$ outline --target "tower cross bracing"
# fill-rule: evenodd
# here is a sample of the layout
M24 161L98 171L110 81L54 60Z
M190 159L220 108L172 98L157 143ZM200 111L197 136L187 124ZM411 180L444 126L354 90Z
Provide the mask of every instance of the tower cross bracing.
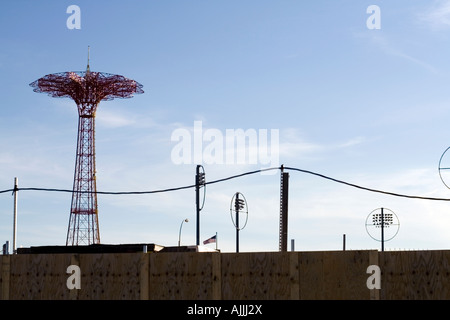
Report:
M66 245L87 245L100 243L96 181L95 140L95 117L97 108L100 101L118 98L130 98L135 94L143 93L142 85L134 80L118 75L100 72L90 72L89 57L86 71L56 73L47 75L31 83L30 86L34 88L34 92L46 93L52 97L68 97L75 101L78 109L78 133L72 197L69 222L66 241Z

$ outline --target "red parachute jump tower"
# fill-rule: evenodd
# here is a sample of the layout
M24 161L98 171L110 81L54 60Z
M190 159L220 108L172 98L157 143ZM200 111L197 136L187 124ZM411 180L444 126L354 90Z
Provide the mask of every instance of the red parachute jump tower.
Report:
M65 72L46 75L30 84L34 92L47 93L52 97L67 97L73 99L77 105L79 117L78 126L78 134L72 199L66 245L87 245L100 243L96 182L95 145L95 115L99 102L105 100L112 100L116 98L129 98L136 94L143 93L142 84L119 75L100 72L91 72L89 65L89 51L86 71Z

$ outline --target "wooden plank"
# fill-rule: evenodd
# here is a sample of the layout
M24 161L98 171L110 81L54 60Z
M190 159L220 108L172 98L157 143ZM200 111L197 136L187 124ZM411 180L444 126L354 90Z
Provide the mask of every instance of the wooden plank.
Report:
M431 272L429 268L433 268L433 261L432 257L429 252L420 251L416 251L411 254L407 256L401 253L400 254L407 262L410 266L411 270L408 281L412 284L411 289L406 292L406 294L411 296L412 299L424 299L431 298L428 287L430 283L428 277Z
M249 292L248 288L249 284L249 277L251 277L255 271L248 269L248 263L249 255L246 253L222 253L222 299L228 300L233 299L249 299Z
M329 299L340 300L345 298L344 288L348 280L345 275L346 275L345 265L344 260L344 254L347 252L323 252L323 276L324 282L323 289L324 299Z
M80 289L75 289L77 288L71 289L68 288L69 292L69 299L72 300L77 300L78 298L78 293ZM80 266L79 257L79 255L77 254L72 254L71 256L70 265L73 265ZM68 277L71 277L69 276L71 275L67 274ZM66 269L67 271L67 268ZM80 276L81 278L81 275ZM66 282L67 284L67 281Z
M248 261L249 261L249 270L254 270L252 277L250 277L249 287L253 292L250 297L252 299L289 299L291 295L290 280L290 263L289 254L285 252L265 252L263 253L258 253L250 254Z
M353 250L343 252L345 259L345 276L346 280L345 293L345 299L360 300L367 300L371 299L375 300L379 300L379 289L374 289L370 290L367 286L367 279L372 275L367 273L367 268L371 265L379 266L378 255L378 250Z
M272 288L270 278L273 276L272 261L271 257L266 253L246 253L247 257L246 261L246 265L239 266L242 270L246 270L250 271L246 274L248 281L247 280L248 285L245 287L246 291L245 295L247 299L268 299L269 296L274 295L270 293Z
M221 300L222 298L222 280L221 276L222 272L221 263L221 254L219 253L214 253L211 255L212 261L212 294L211 298L214 300Z
M383 280L382 273L383 271L382 266L379 255L377 250L371 250L369 253L369 265L375 265L379 267L380 267L381 273L381 289L368 289L369 291L369 299L372 300L379 300L381 295L381 291L383 287ZM369 277L370 275L366 273L366 276ZM366 280L366 288L367 286L367 278ZM367 269L366 267L366 271L367 273Z
M423 299L450 299L450 251L394 251L380 252L373 250L355 251L283 252L219 253L176 252L168 253L68 254L22 254L0 257L0 299L207 299L255 299ZM365 284L369 276L366 272L368 265L379 265L381 269L381 290L369 290ZM66 271L70 264L79 265L81 270L81 290L69 290L65 284L69 276Z
M32 255L14 255L11 260L11 270L10 277L11 281L10 294L10 298L14 300L27 299L39 299L39 291L43 284L42 281L42 271L37 261L42 259L42 256L34 259Z
M169 253L155 253L150 255L150 293L149 295L150 299L212 299L217 296L217 282L213 285L214 269L212 257L219 253L177 252ZM215 281L220 281L217 277Z
M70 262L70 254L64 254L55 255L49 254L43 254L37 255L26 254L22 255L12 255L11 262L10 299L49 299L53 300L60 299L67 299L69 293L67 289L66 282L67 278L66 269Z
M289 267L290 285L289 283L290 289L290 300L296 300L300 299L300 286L299 282L300 282L299 254L296 252L287 253L289 254Z
M291 261L291 254L286 252L260 252L256 253L237 253L223 254L222 259L222 295L223 299L290 299L292 295L298 298L298 275L291 275L291 272L298 272L298 257L296 253ZM297 287L292 291L291 284L296 283Z
M441 275L448 271L442 267L447 260L444 260L442 251L416 251L412 254L408 255L408 264L410 265L411 271L409 274L408 284L410 289L405 294L413 299L428 299L432 300L437 299L445 299L445 295L443 295L443 291L445 292L448 290L443 290L443 282L439 275Z
M443 251L440 251L442 255L440 262L439 261L440 266L438 278L439 279L439 283L442 287L437 288L436 292L440 292L438 299L450 300L450 251L446 250L447 251L441 250Z
M78 299L95 299L100 300L104 299L113 300L117 299L136 300L140 298L140 291L141 253L115 253L113 254L80 254L81 284L81 289L78 294Z
M1 270L0 274L1 280L0 278L1 285L0 300L9 300L10 296L9 292L10 290L10 264L11 256L9 255L4 255L0 256L0 266Z
M242 267L236 267L239 266L243 266L248 264L246 261L249 256L244 253L240 254L232 253L221 253L222 259L221 265L222 267L221 273L222 283L222 299L226 300L237 299L246 299L244 290L247 284L244 280L249 277L243 277L242 271L243 271Z
M141 259L140 270L140 299L143 300L148 300L149 298L149 266L150 262L149 255L148 253L142 253Z
M407 292L408 284L410 276L410 272L406 257L402 252L384 251L386 252L379 252L381 273L381 299L407 299L413 297L408 297ZM408 251L407 255L411 255L413 253Z
M371 264L369 251L325 251L323 252L303 252L299 253L299 257L300 273L299 277L300 281L300 299L334 299L370 299L370 293L366 285L368 274L366 274L367 267Z
M323 252L299 252L299 275L300 299L309 300L313 300L324 299L324 284L323 261Z
M410 251L388 252L380 253L380 259L383 266L382 271L382 282L381 299L412 299L416 300L421 299L450 299L449 269L450 267L450 252L437 250L435 251Z

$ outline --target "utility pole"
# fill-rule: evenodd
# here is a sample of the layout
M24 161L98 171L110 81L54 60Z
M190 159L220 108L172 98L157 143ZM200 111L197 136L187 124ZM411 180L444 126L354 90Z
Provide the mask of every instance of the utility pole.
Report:
M16 243L17 235L17 208L18 188L18 179L19 178L15 177L14 182L14 192L13 190L14 196L14 207L13 230L13 254L16 254L16 250L17 242Z
M205 173L202 165L197 165L196 170L195 182L196 198L196 246L200 245L200 211L201 211L203 207L203 203L201 207L200 206L200 189L202 186L205 187ZM203 171L202 173L200 170L201 168ZM203 201L205 200L204 198Z
M289 173L284 171L283 164L281 167L280 196L280 214L279 237L279 251L286 252L287 250L288 228L288 200L289 178Z
M236 194L235 202L235 206L236 220L235 218L236 226L236 251L238 254L239 250L239 215L240 205L240 201L243 202L243 200L239 199L239 193Z
M239 234L240 230L244 229L247 223L248 219L248 207L245 198L243 194L239 192L236 192L232 199L230 207L230 212L233 223L236 229L236 251L238 254L239 250ZM241 228L239 224L239 214L242 213L246 214L246 219L245 219L243 227ZM233 210L235 213L235 219L233 219Z

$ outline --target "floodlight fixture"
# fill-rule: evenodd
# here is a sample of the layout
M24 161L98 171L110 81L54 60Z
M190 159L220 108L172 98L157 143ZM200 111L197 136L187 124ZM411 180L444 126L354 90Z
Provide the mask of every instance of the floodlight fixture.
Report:
M205 203L206 192L206 188L205 171L203 166L201 165L197 165L196 168L195 184L196 198L196 246L200 245L200 212L203 208ZM203 198L201 202L200 200L200 189L203 188Z
M243 194L239 192L236 192L233 196L231 201L230 208L230 213L233 224L236 230L236 252L239 252L239 231L244 229L246 227L248 220L248 207L247 202ZM245 214L245 222L242 228L239 224L239 214ZM235 218L233 218L233 211L235 214Z
M384 242L393 239L397 234L399 230L400 224L399 220L397 216L392 210L385 208L378 208L374 210L367 216L365 226L366 230L370 237L377 241L381 241L381 248L384 252ZM378 231L374 231L373 229L380 230L381 236L382 237L378 238Z

